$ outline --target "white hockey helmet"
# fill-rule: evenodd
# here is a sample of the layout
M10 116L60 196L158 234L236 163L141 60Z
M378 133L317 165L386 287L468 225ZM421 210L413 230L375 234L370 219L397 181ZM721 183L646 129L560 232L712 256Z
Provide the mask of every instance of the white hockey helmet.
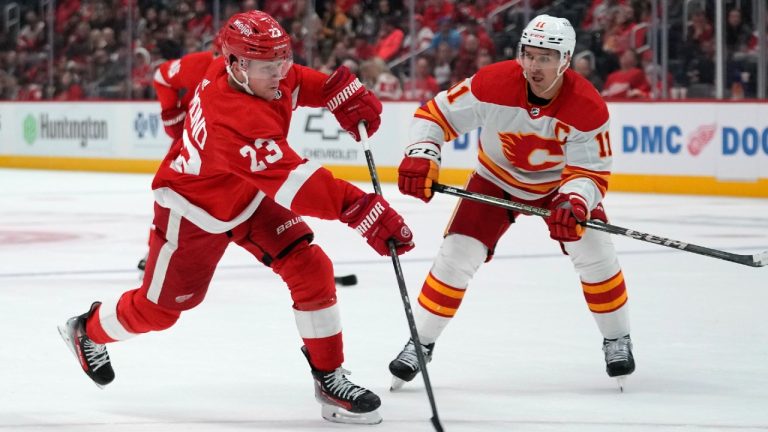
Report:
M573 56L576 42L576 37L575 32L571 24L567 19L555 17L546 14L537 16L530 21L523 31L518 48L518 59L523 51L523 46L529 46L557 50L560 54L560 58L561 66L566 63L567 55Z

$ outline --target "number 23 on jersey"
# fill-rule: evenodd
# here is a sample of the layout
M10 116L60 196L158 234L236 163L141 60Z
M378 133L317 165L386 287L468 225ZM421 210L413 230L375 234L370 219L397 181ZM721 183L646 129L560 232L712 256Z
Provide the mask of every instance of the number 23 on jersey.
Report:
M282 151L276 142L272 139L255 139L253 144L242 146L239 153L245 158L250 158L250 168L251 172L256 172L266 170L268 164L275 163L283 157Z

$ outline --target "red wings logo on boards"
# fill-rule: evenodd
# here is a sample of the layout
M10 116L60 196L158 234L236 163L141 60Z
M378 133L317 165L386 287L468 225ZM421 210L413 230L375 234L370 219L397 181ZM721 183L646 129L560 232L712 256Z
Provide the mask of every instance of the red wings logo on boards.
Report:
M539 171L549 169L561 164L564 162L564 154L563 147L564 141L559 141L555 139L544 138L535 134L509 133L503 133L499 132L499 137L504 155L516 167L529 171Z
M717 127L716 123L702 125L695 129L688 137L687 148L690 154L696 156L710 143L716 133Z

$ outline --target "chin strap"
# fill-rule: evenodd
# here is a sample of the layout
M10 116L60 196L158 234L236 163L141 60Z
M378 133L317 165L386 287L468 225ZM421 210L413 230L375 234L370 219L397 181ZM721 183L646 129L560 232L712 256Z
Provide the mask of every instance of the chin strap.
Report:
M553 81L542 93L545 94L553 88L557 83L568 68L569 61L565 62L565 60L559 67L558 72L556 77ZM523 74L525 79L528 80L527 72L523 67Z
M561 81L562 76L567 68L567 67L560 72L559 71L556 77L550 85L543 92L543 94L545 94L549 91L557 84L560 79Z
M226 65L226 70L229 76L249 94L251 95L255 95L249 86L249 82L247 74L244 74L245 81L243 82L239 81L236 77L234 73L232 71L230 65Z

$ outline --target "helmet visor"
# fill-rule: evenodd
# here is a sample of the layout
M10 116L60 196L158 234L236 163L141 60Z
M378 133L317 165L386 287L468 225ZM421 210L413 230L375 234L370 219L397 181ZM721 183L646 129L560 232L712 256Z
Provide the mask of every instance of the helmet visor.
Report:
M561 65L561 55L560 51L549 49L525 49L530 47L520 44L518 51L518 59L523 68L528 70L533 68L542 69L558 69Z
M286 77L293 64L293 58L283 58L269 61L259 60L250 60L247 65L246 72L249 79L282 79Z

